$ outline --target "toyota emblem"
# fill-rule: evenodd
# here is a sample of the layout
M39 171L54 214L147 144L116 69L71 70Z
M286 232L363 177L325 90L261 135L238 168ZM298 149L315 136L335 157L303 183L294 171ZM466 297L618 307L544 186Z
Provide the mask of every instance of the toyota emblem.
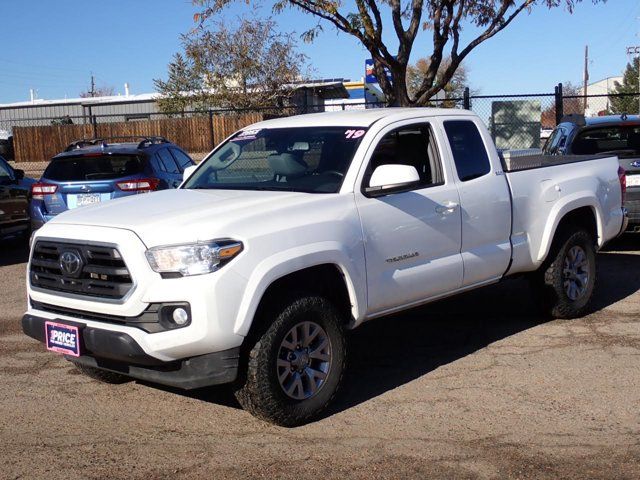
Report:
M82 261L79 255L72 251L64 251L60 256L60 267L64 275L71 276L77 275L79 273L82 266Z

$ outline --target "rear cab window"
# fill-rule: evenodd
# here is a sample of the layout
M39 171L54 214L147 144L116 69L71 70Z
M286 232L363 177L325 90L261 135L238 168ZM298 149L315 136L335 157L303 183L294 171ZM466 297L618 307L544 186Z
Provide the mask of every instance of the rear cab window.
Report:
M583 130L577 134L572 143L571 152L578 155L587 155L607 153L614 153L621 157L635 157L640 155L640 125L612 125L607 126L588 128Z
M53 159L44 172L43 177L55 181L78 181L101 180L109 180L141 174L144 169L144 165L141 159L136 155L96 155L90 154L86 155L57 158Z
M450 120L444 122L444 127L452 152L457 173L459 180L463 182L484 176L491 171L491 166L486 148L482 139L480 132L474 122L467 120Z

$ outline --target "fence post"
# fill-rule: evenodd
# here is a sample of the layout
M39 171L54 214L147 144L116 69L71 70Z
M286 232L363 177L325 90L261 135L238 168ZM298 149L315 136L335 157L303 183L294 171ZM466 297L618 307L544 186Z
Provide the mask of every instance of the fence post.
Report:
M96 117L94 117L92 113L92 109L91 105L88 106L89 118L90 123L92 126L92 134L93 138L97 138L98 137L97 132L97 121Z
M555 101L556 125L560 123L563 116L564 116L563 109L563 86L560 82L555 88Z
M214 128L213 121L213 112L210 108L208 111L209 123L210 143L212 150L215 146Z
M471 107L470 96L470 91L468 87L465 87L463 95L463 108L470 111Z

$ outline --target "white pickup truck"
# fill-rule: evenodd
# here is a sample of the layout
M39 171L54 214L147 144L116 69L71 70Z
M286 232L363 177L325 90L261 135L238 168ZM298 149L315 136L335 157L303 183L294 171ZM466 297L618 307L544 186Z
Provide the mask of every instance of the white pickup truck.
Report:
M334 398L345 369L347 344L344 332L369 320L499 281L508 276L527 273L538 288L540 305L557 318L572 318L584 312L592 296L596 277L595 251L624 230L626 219L622 203L625 178L615 157L499 157L484 123L469 111L444 109L378 109L305 115L259 122L233 135L215 149L198 167L192 167L180 188L79 208L60 215L33 234L28 272L28 310L21 321L25 333L61 353L86 374L109 383L134 378L187 389L231 382L242 407L264 419L285 426L299 425L315 417Z

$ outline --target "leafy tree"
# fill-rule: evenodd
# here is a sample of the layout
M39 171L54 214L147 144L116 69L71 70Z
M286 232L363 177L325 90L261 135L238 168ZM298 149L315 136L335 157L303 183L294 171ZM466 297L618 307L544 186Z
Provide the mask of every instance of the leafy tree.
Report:
M584 114L584 105L581 87L575 85L568 81L563 84L563 97L573 97L571 98L563 98L563 115L574 114ZM542 111L541 120L542 128L551 129L556 126L556 110L555 99L551 97L551 106L548 108Z
M465 89L468 85L468 71L465 65L461 64L457 69L447 84L443 87L444 95L444 101L436 105L449 108L462 104L459 100L463 98ZM409 95L414 96L419 89L425 74L429 68L429 58L421 58L414 64L407 67L407 86ZM444 59L441 65L439 76L448 66L451 59ZM476 91L470 91L472 95Z
M179 112L183 114L187 110L191 108L196 108L197 101L194 97L195 92L199 90L201 83L200 79L196 74L194 66L192 61L179 53L173 55L173 60L168 66L168 77L166 81L159 79L154 79L154 84L157 91L161 93L158 103L160 110L164 112Z
M168 81L154 80L156 88L161 94L160 107L165 111L184 111L188 104L196 109L215 107L222 108L250 108L272 106L284 102L292 93L291 84L301 79L301 73L306 57L298 52L292 35L277 32L275 22L271 19L253 19L241 18L236 26L220 21L204 24L182 38L184 56L177 54L169 65Z
M355 0L349 3L338 0L276 0L273 11L278 12L288 7L296 8L319 19L317 26L305 33L302 37L311 42L321 30L324 24L328 24L354 37L366 48L373 59L375 72L388 103L403 106L426 105L432 97L449 83L458 67L473 49L505 28L523 11L529 11L535 6L557 7L564 4L570 12L581 0L373 0ZM413 93L408 92L406 77L410 59L419 30L429 31L432 37L428 68L421 76L421 81ZM238 0L192 0L194 4L202 7L202 11L193 17L198 23ZM466 44L462 44L461 33L463 25L477 28L480 32ZM396 37L388 43L383 31L392 31ZM450 64L442 69L443 59L450 57ZM392 79L388 80L384 72L385 67L390 71ZM398 43L397 51L393 52L390 45ZM352 12L346 5L356 5ZM595 3L602 0L591 0Z
M609 96L610 106L611 113L622 113L635 114L639 113L640 103L639 77L640 57L636 57L632 62L627 64L623 77L622 83L616 81L614 84L614 94L635 94L619 97L613 96Z

